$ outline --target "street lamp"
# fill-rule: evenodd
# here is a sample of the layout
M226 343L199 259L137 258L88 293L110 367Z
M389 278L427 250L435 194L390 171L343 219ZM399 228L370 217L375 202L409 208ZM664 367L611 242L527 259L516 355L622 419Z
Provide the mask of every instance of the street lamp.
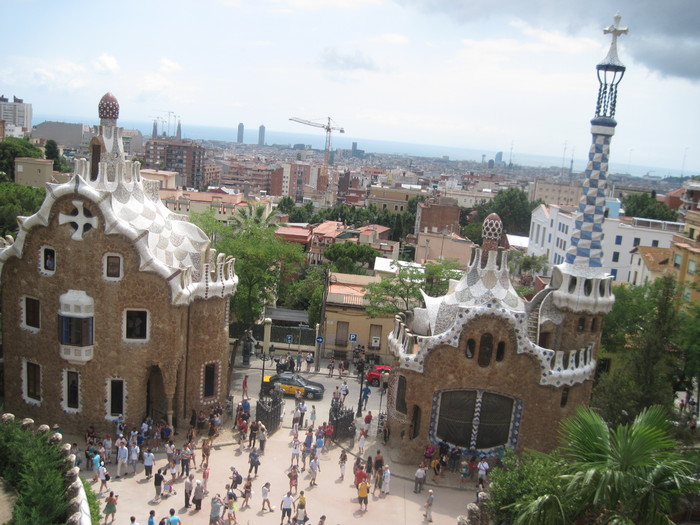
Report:
M362 400L364 381L365 377L364 370L364 361L359 361L358 366L360 373L360 391L357 409L356 416L359 419L362 415Z
M259 396L261 399L263 395L263 389L265 374L265 365L266 361L271 361L273 358L274 349L274 345L270 346L267 354L261 344L258 342L255 346L255 353L256 357L262 361L262 369L261 382Z

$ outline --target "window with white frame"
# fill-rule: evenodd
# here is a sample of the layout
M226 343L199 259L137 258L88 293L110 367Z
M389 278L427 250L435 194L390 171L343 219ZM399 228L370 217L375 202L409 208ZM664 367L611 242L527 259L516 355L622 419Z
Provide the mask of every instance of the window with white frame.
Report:
M147 342L150 337L150 325L149 312L146 310L128 309L124 311L124 333L123 331L124 340L128 342Z
M126 395L125 381L120 378L112 378L107 380L107 414L108 418L119 416L125 414L125 393Z
M50 246L42 246L39 252L39 270L41 274L49 276L54 274L56 270L56 252L54 248Z

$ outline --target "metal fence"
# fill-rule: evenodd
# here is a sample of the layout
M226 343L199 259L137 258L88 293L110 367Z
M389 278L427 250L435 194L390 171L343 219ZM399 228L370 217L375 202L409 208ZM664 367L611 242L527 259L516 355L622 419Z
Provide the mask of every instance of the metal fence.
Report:
M282 418L284 411L284 403L281 391L273 389L268 396L265 396L258 400L256 406L256 419L262 422L269 434L273 433L280 427Z
M347 408L339 401L333 400L329 412L329 422L334 426L334 430L332 438L334 440L338 440L350 438L354 439L355 435L354 418L355 411L351 408Z
M271 328L271 342L279 345L278 349L286 349L285 345L290 345L293 350L298 346L314 346L316 342L316 334L315 329L308 327L296 327L273 325ZM291 335L291 342L287 339Z

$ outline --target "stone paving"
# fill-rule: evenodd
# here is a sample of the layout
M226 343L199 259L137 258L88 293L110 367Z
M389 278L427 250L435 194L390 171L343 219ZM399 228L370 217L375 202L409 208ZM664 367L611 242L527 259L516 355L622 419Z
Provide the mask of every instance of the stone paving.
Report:
M455 524L457 516L465 513L466 505L475 500L474 483L470 481L461 488L457 474L446 473L436 484L429 481L421 494L413 493L413 477L419 458L414 465L402 465L392 462L392 449L376 442L376 436L370 434L363 457L375 454L377 449L381 449L392 473L390 494L383 496L370 494L368 511L360 511L353 483L352 465L355 458L353 450L349 450L345 481L340 481L338 460L342 446L349 442L334 443L326 453L322 453L320 472L317 478L317 486L310 487L308 471L299 475L299 490L305 490L310 525L316 525L321 515L326 514L328 525L359 523L374 525L427 523L422 512L428 489L434 489L433 522L440 525ZM210 499L215 494L225 495L225 485L229 480L231 466L235 466L244 475L248 470L248 448L241 448L235 444L230 430L231 422L226 421L227 428L216 441L210 459L209 493L199 511L184 507L184 477L175 484L176 495L153 502L155 492L152 480L145 480L143 465L137 464L137 474L115 479L116 468L114 464L108 465L112 478L108 487L120 496L115 523L128 524L130 515L136 516L138 524L146 525L149 511L155 509L157 520L167 515L170 508L175 508L184 525L209 523ZM290 466L291 418L290 409L294 404L293 398L287 396L285 418L282 427L269 438L257 477L253 482L253 496L249 507L240 509L243 499L239 498L238 524L277 524L280 519L280 501L288 489L287 473ZM255 368L235 370L232 391L236 399L240 399L240 386L244 374L249 374L250 394L253 398L260 380L260 370ZM330 405L331 389L326 385L326 397L308 403L317 405L318 423L322 423ZM261 486L266 482L271 482L270 498L274 512L262 512ZM166 466L165 454L161 448L156 454L156 468ZM367 409L378 412L379 396L372 395ZM331 385L340 380L324 378L322 374L312 374L311 378ZM357 396L359 385L353 380L347 380ZM198 469L193 471L196 479L201 479L203 473ZM91 478L90 472L83 471L84 477ZM179 446L177 439L184 436L182 429L175 442ZM99 501L104 508L104 493ZM67 435L64 440L77 441Z

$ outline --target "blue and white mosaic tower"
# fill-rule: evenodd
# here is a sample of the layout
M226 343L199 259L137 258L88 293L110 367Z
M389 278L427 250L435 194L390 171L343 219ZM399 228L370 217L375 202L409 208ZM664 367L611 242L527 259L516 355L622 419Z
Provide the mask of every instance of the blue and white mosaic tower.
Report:
M610 142L616 127L615 115L618 86L624 75L626 68L619 59L617 52L617 40L619 36L627 33L629 29L620 27L621 16L616 14L612 25L603 29L604 33L612 35L612 41L607 55L603 61L596 66L599 84L595 115L591 122L592 140L583 191L575 219L575 224L565 262L553 269L552 286L557 289L553 297L556 305L574 311L607 312L612 308L614 297L611 292L612 277L603 271L603 252L602 248L608 163Z
M613 35L609 52L604 60L596 66L599 83L599 89L595 115L591 122L592 144L590 150L583 191L575 221L575 228L571 240L571 245L566 256L566 262L575 265L584 265L594 268L602 267L603 252L602 247L603 234L602 227L605 211L605 199L610 141L618 122L614 121L618 86L626 69L619 59L617 53L617 39L620 35L628 33L628 29L619 27L621 16L617 14L612 25L604 29L604 33Z

